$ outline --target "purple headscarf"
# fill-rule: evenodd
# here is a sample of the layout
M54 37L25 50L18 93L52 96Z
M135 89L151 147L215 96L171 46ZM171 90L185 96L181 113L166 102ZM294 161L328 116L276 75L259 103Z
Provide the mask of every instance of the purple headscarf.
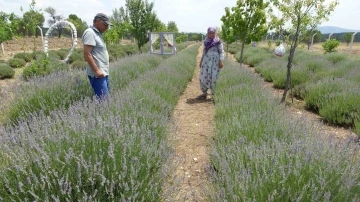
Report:
M214 32L215 34L215 35L214 39L212 39L207 36L204 41L205 51L206 52L212 47L219 45L221 42L219 38L216 33L216 29L213 27L209 27L207 31L208 35L210 32Z

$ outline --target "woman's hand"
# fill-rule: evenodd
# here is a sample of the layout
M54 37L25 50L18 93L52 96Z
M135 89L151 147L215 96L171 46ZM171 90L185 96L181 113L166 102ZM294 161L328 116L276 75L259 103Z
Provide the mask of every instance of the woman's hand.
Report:
M223 63L224 62L220 60L218 65L220 69L224 66Z

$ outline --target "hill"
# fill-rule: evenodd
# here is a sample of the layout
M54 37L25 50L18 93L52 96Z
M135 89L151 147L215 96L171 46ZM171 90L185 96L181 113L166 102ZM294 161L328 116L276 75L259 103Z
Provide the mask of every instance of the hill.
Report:
M338 33L352 32L359 31L359 30L346 29L344 28L333 26L323 26L318 28L321 33L323 34Z

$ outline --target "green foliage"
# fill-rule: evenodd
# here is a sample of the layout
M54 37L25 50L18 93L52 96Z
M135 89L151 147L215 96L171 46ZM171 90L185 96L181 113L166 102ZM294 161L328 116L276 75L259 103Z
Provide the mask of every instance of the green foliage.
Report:
M263 90L263 83L259 82L257 76L243 68L239 68L237 63L225 61L226 68L223 70L217 86L215 119L216 133L213 139L214 148L210 160L212 167L213 188L208 191L209 201L334 201L350 201L358 199L359 187L359 174L360 162L358 146L355 142L333 140L334 138L323 138L321 131L300 119L295 119L287 113L281 113L285 110L282 105L274 104L274 99L268 99L273 96ZM320 190L314 187L322 187Z
M328 53L330 54L326 54L325 57L328 60L334 64L336 64L340 62L344 61L348 58L347 57L345 54L337 53Z
M180 31L178 29L175 21L169 21L167 25L167 31L170 32L178 33Z
M12 39L13 35L11 27L9 21L11 16L1 11L0 12L0 44L8 40Z
M38 26L43 27L43 26L45 19L43 14L38 11L34 10L35 9L31 6L29 11L28 11L23 14L23 21L22 21L24 26L23 27L22 32L25 37L25 35L30 36L34 36L34 35L38 36L38 34L36 26Z
M278 39L275 43L276 46L279 46L281 43L280 39L279 41Z
M230 37L229 41L234 39L232 37L236 36L243 42L240 58L240 65L243 59L242 57L244 46L244 44L249 44L253 41L259 41L267 31L268 29L266 26L266 10L268 7L269 3L265 2L262 0L250 0L246 1L238 0L236 6L231 8L225 7L225 15L220 19L223 21L224 25L228 27L225 31L226 37Z
M227 49L229 49L229 45L235 42L236 40L236 39L233 28L231 26L231 21L227 19L227 18L231 17L229 15L228 16L224 16L220 19L223 21L221 32L221 39L226 43L227 47ZM233 52L232 54L234 54Z
M77 60L73 62L72 61L71 66L72 68L81 69L85 69L87 64L84 60Z
M109 28L103 35L103 38L106 44L108 45L112 43L115 44L119 42L120 38L117 30L113 28Z
M289 88L291 75L291 69L296 49L300 42L306 38L306 34L304 34L301 39L300 33L305 33L310 29L310 33L323 21L334 11L336 6L338 5L338 1L336 0L329 2L325 2L325 0L309 0L299 1L279 0L271 1L276 9L276 10L280 11L280 16L276 16L273 12L271 15L273 21L277 27L283 27L286 23L290 23L292 35L293 36L290 41L290 53L288 63L287 65L288 69L286 81L285 91L281 100L283 102L284 102Z
M69 15L67 20L72 23L73 23L77 31L78 36L82 36L84 32L88 27L87 23L80 18L75 14L71 14Z
M49 58L44 58L44 59L31 62L30 65L25 68L23 72L23 78L26 80L28 80L33 77L38 76L44 76L50 74L51 72L63 70L67 69L67 65L66 64L59 61L53 60L47 59Z
M31 53L32 59L36 60L45 58L46 56L45 52L41 51L35 51Z
M328 40L323 44L322 45L323 48L326 54L327 53L335 52L337 47L340 45L340 42L335 39L329 39L331 40Z
M1 64L0 62L0 79L12 78L15 74L15 70L8 65L6 64Z
M360 92L355 92L349 93L348 91L345 91L334 94L330 94L333 95L330 98L319 111L319 114L328 122L336 125L349 126L355 126L356 119L360 117Z
M268 40L268 46L269 52L271 50L272 44L272 40Z
M352 33L345 33L344 36L344 40L347 44L347 47L351 41L352 37Z
M137 43L139 51L141 52L141 47L148 42L148 31L152 31L154 27L157 17L156 13L153 11L154 3L154 2L149 3L147 0L126 0L126 6L129 12L129 17L131 22L132 28L131 32L133 37L137 40Z
M84 58L82 54L75 52L73 52L71 56L69 58L68 63L71 64L75 61L84 61Z
M26 61L22 59L16 58L12 58L8 60L8 65L12 67L13 68L18 68L22 67L26 65Z
M127 7L125 10L124 7L120 7L119 9L114 9L112 14L110 17L110 19L113 25L111 29L112 29L116 30L117 34L117 37L119 37L119 39L126 36L127 37L130 35L131 31L133 28L130 22L129 13Z
M23 59L24 61L29 62L31 61L33 57L32 56L30 53L26 53L22 52L24 53L19 53L15 54L13 58Z
M187 41L187 39L186 35L181 35L177 37L176 38L176 43L182 43L186 41Z
M64 60L68 54L68 51L66 50L59 50L55 52L57 53L56 54L59 56L60 60Z

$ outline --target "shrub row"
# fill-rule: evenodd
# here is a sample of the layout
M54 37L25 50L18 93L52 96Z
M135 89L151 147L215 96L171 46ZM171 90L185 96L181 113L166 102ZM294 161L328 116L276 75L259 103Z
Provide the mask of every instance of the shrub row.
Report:
M19 199L23 200L94 201L160 201L163 178L163 165L169 154L165 136L167 122L178 98L192 76L196 62L196 53L199 46L194 46L166 60L157 69L148 72L132 82L124 90L112 92L108 100L100 103L91 99L87 99L72 106L67 110L53 112L49 117L37 116L27 120L26 124L21 124L17 127L5 129L1 134L2 143L0 155L7 166L1 171L0 184L0 193L2 200L9 201Z
M355 127L355 130L360 130L356 125L359 125L360 107L358 100L358 89L360 85L360 61L352 58L340 53L332 53L323 55L319 55L300 50L296 51L292 68L291 87L294 88L293 92L293 96L305 100L307 108L319 113L327 122L338 125ZM265 49L249 47L244 51L244 61L251 66L255 66L255 69L266 81L273 82L273 86L277 88L285 88L287 59L289 57L277 57L272 54L268 53ZM237 53L235 58L239 59L239 53Z
M48 115L55 109L62 109L66 108L73 103L81 100L93 94L85 73L81 70L74 70L72 71L59 71L44 77L33 78L27 83L22 86L17 86L15 90L16 94L15 100L7 111L8 111L8 120L4 122L7 124L16 124L19 119L26 119L29 115L36 114L40 112ZM121 88L144 72L154 69L163 59L160 57L152 55L141 55L131 58L126 58L117 62L112 64L110 68L111 89L117 90ZM23 73L26 75L26 68Z
M358 174L360 170L359 146L320 135L322 131L312 126L311 122L301 117L297 119L290 118L283 107L277 104L280 100L274 100L269 92L264 93L262 82L247 69L238 68L238 64L231 62L226 62L218 83L215 100L216 104L216 132L211 159L214 168L212 180L216 191L212 190L208 192L209 200L216 201L358 201L360 191L360 178Z
M15 70L13 69L7 64L0 63L0 79L4 79L11 78L15 75Z

